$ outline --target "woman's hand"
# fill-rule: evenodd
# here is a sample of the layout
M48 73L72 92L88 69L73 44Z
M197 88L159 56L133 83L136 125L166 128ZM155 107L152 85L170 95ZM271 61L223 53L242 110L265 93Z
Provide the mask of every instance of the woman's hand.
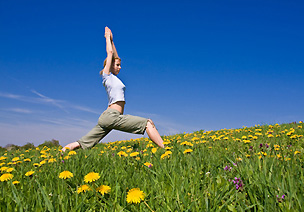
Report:
M107 27L105 27L105 36L104 34L105 38L110 38L112 41L113 36L111 30Z

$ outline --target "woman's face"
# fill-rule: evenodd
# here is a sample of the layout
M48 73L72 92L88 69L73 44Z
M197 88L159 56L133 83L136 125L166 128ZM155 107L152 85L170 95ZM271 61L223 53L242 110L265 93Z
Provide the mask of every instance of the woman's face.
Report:
M120 73L121 65L121 61L119 59L115 59L115 63L113 65L112 70L112 74L117 75L118 75L119 71Z

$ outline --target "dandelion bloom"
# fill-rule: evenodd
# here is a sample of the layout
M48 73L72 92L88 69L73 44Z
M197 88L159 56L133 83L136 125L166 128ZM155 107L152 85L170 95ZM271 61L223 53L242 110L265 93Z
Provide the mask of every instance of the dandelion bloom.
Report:
M110 192L111 191L111 187L105 185L101 185L101 186L96 189L96 190L102 194L103 195Z
M56 159L54 158L50 158L48 161L48 163L51 163L56 162Z
M152 148L152 150L151 150L153 154L155 154L157 150L157 148Z
M8 167L1 167L0 170L2 172L6 171L6 170L10 168Z
M295 150L294 155L302 153L300 151L296 151Z
M26 176L30 176L34 174L36 172L34 171L29 171L24 175Z
M149 168L153 166L154 165L148 162L147 162L143 164L148 167L149 167Z
M1 156L0 159L0 161L8 159L6 158L8 157Z
M134 152L130 154L130 157L135 157L140 154L139 153L139 152Z
M192 149L187 149L182 153L186 154L189 153L193 151Z
M14 162L19 160L19 157L15 157L11 160Z
M6 169L6 172L11 172L15 170L14 168L10 168Z
M33 166L38 167L42 166L38 163L34 163Z
M66 156L65 155L64 160L68 160L70 157L71 156Z
M119 157L123 156L127 157L128 155L126 152L122 151L118 152L117 155L121 156Z
M32 160L28 158L27 158L23 160L26 162L30 162Z
M69 171L64 171L60 173L59 176L60 179L68 179L73 177L73 173L72 173Z
M84 178L84 180L86 183L95 181L99 179L100 177L99 173L91 172L87 174Z
M46 163L46 161L44 160L40 162L40 165L42 165Z
M77 191L78 194L84 192L91 190L91 188L87 185L83 185L79 187Z
M2 175L1 174L0 181L4 182L2 181L7 181L12 179L13 177L13 175L8 173L6 173Z
M153 147L153 144L149 143L150 144L147 144L146 148Z
M21 183L18 181L14 181L12 182L14 185L19 184Z
M68 154L69 156L78 154L74 151L70 151Z
M144 199L145 194L138 188L134 188L130 190L127 195L127 202L130 203L140 203L141 200L145 200Z

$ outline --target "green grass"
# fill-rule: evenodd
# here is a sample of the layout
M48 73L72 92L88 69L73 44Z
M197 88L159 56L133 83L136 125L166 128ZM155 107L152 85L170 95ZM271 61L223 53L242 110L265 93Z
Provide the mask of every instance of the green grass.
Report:
M151 150L156 146L145 138L127 141L120 141L106 144L102 143L90 150L76 150L76 154L67 159L68 151L63 154L56 148L44 148L18 151L0 152L1 176L6 173L5 167L13 167L13 179L6 181L0 182L0 211L152 211L285 211L303 211L304 195L303 146L304 137L303 122L270 126L266 125L247 128L204 132L200 131L189 134L182 134L163 137L167 147L171 148L169 156L162 155L167 151L159 148L154 155ZM138 188L145 193L145 199L138 204L128 203L126 199L128 191L133 188ZM86 183L91 187L90 191L78 193L78 188L85 184L84 177L90 172L99 173L100 178L94 182ZM111 187L111 191L107 194L103 195L95 190L99 185L107 185ZM71 171L75 177L68 179L60 179L59 174L63 171ZM236 177L242 180L243 186L237 190L234 181ZM31 177L25 175L29 170L36 171ZM130 153L139 151L138 157L131 157ZM128 153L127 157L117 155L121 151ZM149 168L143 164L147 162L154 164ZM184 154L185 149L192 149L192 152ZM50 163L51 157L57 160ZM28 163L23 159L32 159ZM14 181L21 182L14 185Z

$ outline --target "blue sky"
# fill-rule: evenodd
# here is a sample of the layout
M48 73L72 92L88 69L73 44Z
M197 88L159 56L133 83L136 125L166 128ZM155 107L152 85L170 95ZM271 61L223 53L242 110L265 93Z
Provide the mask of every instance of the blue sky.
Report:
M32 0L26 1L17 0L10 1L0 0L0 126L0 147L10 143L22 145L32 141L36 146L46 140L57 139L63 145L75 141L88 132L97 122L99 115L106 109L108 100L99 73L106 55L104 33L104 27L108 26L113 32L115 44L122 61L122 69L119 76L126 86L126 104L125 113L153 119L161 135L168 135L199 130L212 130L237 128L259 124L270 124L300 121L304 119L303 81L304 77L304 27L304 3L300 1L250 1L221 1L217 0L201 1L45 1ZM135 135L114 131L103 140L105 142L139 137Z

